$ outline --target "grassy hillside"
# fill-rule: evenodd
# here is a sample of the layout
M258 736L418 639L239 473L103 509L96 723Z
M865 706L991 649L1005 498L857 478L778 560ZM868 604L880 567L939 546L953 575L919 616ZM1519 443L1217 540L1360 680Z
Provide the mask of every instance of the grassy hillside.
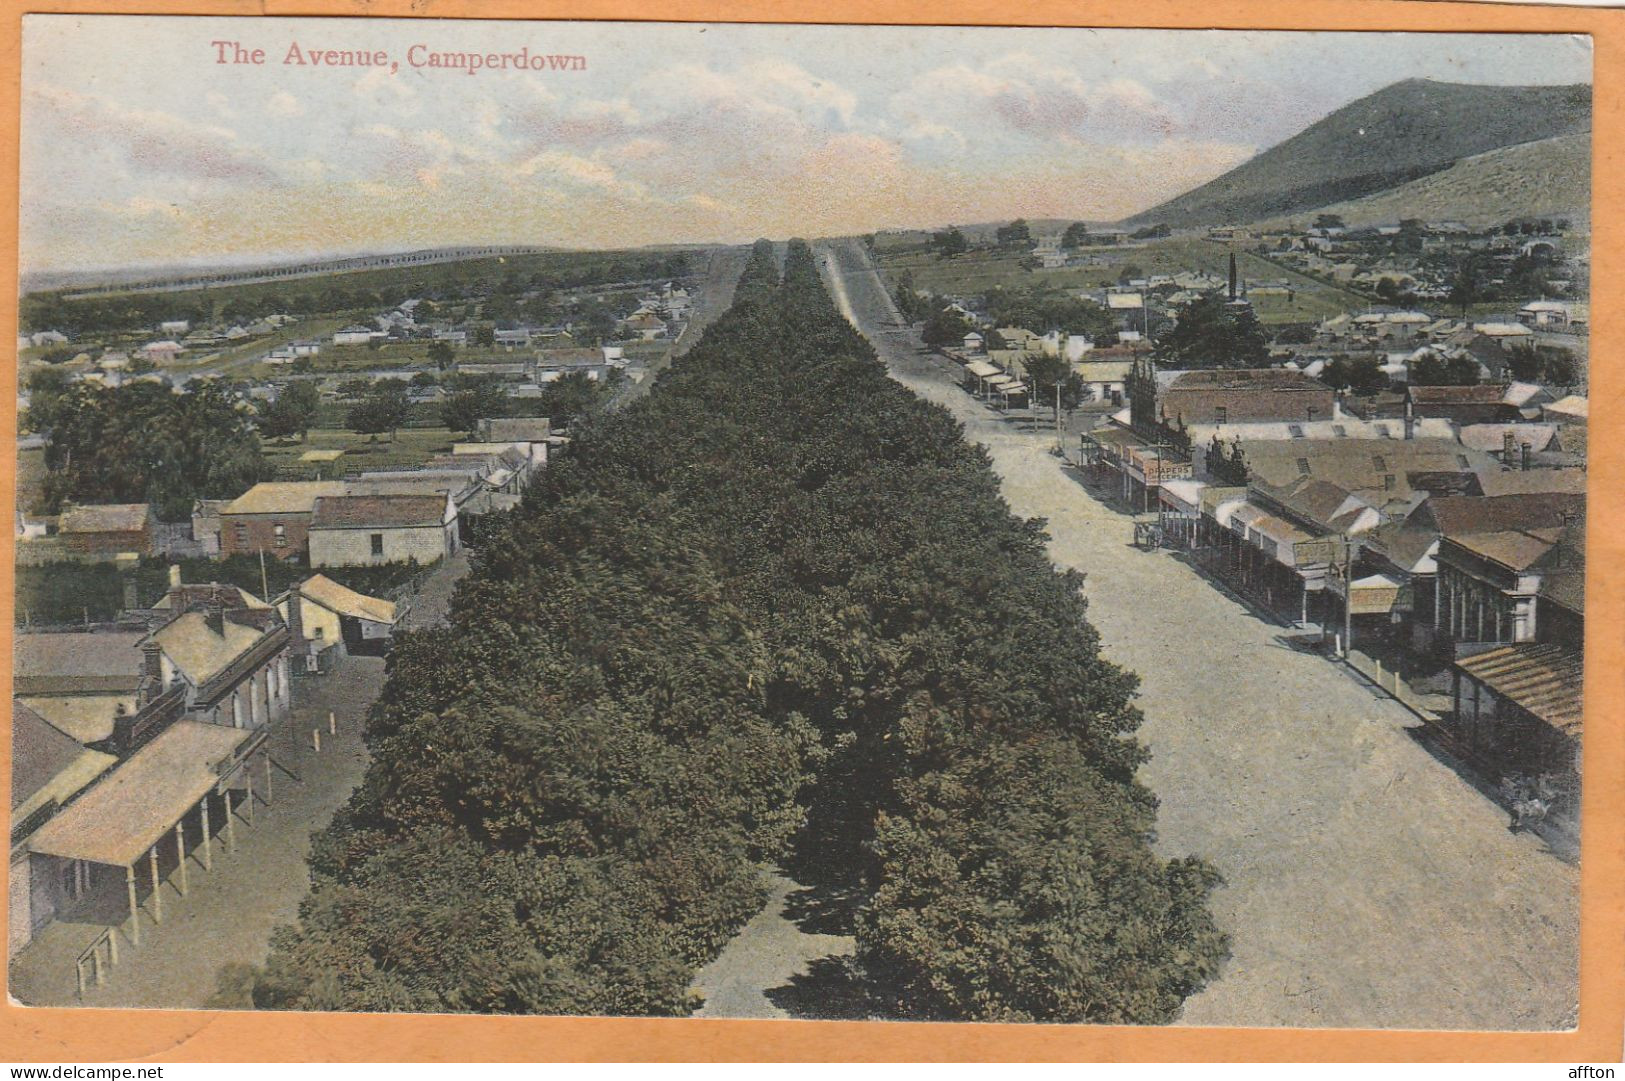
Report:
M1341 215L1350 226L1395 222L1408 216L1432 220L1459 220L1475 226L1487 226L1522 217L1564 217L1579 222L1589 219L1591 155L1589 132L1525 143L1466 158L1438 172L1389 190L1317 209ZM1302 214L1294 220L1307 222L1313 214Z
M1590 86L1485 86L1407 79L1345 106L1296 135L1203 186L1134 217L1131 222L1159 221L1177 225L1237 223L1294 214L1392 189L1440 171L1460 159L1527 142L1590 130Z

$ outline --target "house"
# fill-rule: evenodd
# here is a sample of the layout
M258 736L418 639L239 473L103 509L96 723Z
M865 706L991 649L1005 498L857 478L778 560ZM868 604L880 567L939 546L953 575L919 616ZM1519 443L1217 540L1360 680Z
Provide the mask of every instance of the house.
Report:
M433 564L459 551L458 510L448 493L341 495L320 497L316 503L309 530L310 560L312 567L369 565L413 561L422 564Z
M166 594L164 611L172 613L168 621L143 639L144 674L164 692L184 687L186 715L193 721L242 729L262 729L287 718L291 703L288 629L275 608L238 587L214 585L176 587Z
M384 332L370 327L359 325L350 325L334 333L331 340L334 345L364 345L376 338L381 340L386 336Z
M1083 383L1086 399L1098 402L1109 402L1121 406L1123 399L1127 377L1132 366L1132 361L1092 361L1075 362L1073 370Z
M1589 305L1582 302L1541 300L1530 302L1519 309L1516 315L1518 322L1531 330L1573 334L1584 333L1589 326Z
M219 548L222 555L265 553L281 558L293 558L307 549L309 525L317 500L324 496L345 494L346 489L343 481L308 481L304 482L261 482L219 509Z
M622 330L626 336L650 341L666 337L669 330L665 322L652 314L645 314L623 321Z
M385 652L403 613L394 603L354 591L318 573L295 585L275 602L289 628L292 652L297 672L328 671L339 658L351 655L380 655Z
M1585 426L1588 422L1588 398L1578 395L1571 395L1541 407L1541 420L1564 425Z
M191 324L189 320L173 320L162 322L157 326L160 333L171 336L185 336L191 329Z
M546 384L566 375L580 373L593 380L607 379L612 367L598 348L562 348L540 350L531 369L532 376L537 384Z
M978 354L983 352L985 348L985 337L977 331L971 331L964 336L961 343L962 349L967 353Z
M62 808L103 775L118 761L114 755L89 749L14 698L10 739L11 753L11 844L8 868L8 956L13 956L60 911L61 893L72 887L43 874L36 876L28 848L29 839Z
M163 340L148 343L140 348L137 352L144 358L155 363L161 363L174 360L182 353L187 350L179 343L172 340Z
M75 555L93 559L108 559L123 553L134 553L141 556L150 556L154 553L153 534L156 521L150 504L105 504L65 505L59 518L58 535L65 549Z
M143 681L143 657L140 647L146 633L137 631L90 632L80 631L63 633L20 633L15 636L13 693L16 700L84 746L93 747L112 739L117 716L136 712Z

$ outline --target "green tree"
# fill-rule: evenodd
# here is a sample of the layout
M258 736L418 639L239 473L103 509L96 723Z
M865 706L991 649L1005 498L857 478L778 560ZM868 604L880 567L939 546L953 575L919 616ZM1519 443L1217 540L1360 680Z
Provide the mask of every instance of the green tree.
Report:
M371 391L350 408L346 415L346 426L359 433L373 435L389 432L393 441L396 431L406 422L409 412L409 402L404 384L386 385L391 382L386 380L374 385Z
M1412 385L1429 386L1474 385L1480 382L1480 370L1477 362L1470 356L1458 354L1445 357L1433 352L1429 352L1411 362L1409 378Z
M1030 247L1033 243L1029 226L1025 219L1018 218L1004 226L997 227L995 231L996 241L1000 248L1023 249Z
M1082 380L1062 357L1043 354L1028 356L1023 362L1032 385L1034 402L1051 408L1074 409L1081 401L1083 389ZM1060 391L1059 400L1056 393L1058 386ZM1059 413L1055 418L1058 426Z
M1066 248L1079 248L1089 245L1089 231L1085 222L1077 221L1070 224L1064 232L1061 245Z
M492 347L495 342L495 327L488 324L482 324L474 329L472 337L473 344L480 347Z
M441 413L442 422L449 430L473 433L481 420L504 416L507 410L508 399L499 383L491 379L471 380L454 390L442 404Z
M932 234L931 246L940 258L949 258L963 254L968 250L969 246L966 238L960 229L955 227Z
M1268 359L1268 346L1262 328L1250 308L1229 305L1218 292L1204 295L1181 308L1173 327L1156 340L1155 347L1157 360L1165 366L1176 368L1253 368L1265 366Z
M960 344L965 336L975 328L975 324L956 309L944 305L937 308L928 316L922 329L922 340L926 345L938 348Z
M435 340L429 345L427 353L428 359L435 364L438 369L444 370L450 366L454 357L454 351L449 342L442 340Z
M1447 299L1464 316L1470 306L1490 298L1488 283L1491 265L1486 253L1472 252L1465 255L1457 262L1451 275Z
M1373 355L1352 357L1344 356L1335 357L1324 367L1320 376L1321 381L1335 389L1348 390L1357 395L1375 394L1389 387L1389 377L1382 371L1379 359Z

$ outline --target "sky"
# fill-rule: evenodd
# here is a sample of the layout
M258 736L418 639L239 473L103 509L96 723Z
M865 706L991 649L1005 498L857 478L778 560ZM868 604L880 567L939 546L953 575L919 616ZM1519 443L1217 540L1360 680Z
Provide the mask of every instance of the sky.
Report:
M869 230L1050 217L1114 221L1199 185L1347 103L1402 78L1515 84L1591 82L1590 41L1572 36L1317 33L29 15L24 20L20 245L23 272L204 263L491 243L601 247L851 234ZM429 66L430 56L520 52L527 56L583 58L521 71ZM315 65L311 55L332 49L368 54L382 66ZM213 42L237 42L261 63L221 63L237 54Z

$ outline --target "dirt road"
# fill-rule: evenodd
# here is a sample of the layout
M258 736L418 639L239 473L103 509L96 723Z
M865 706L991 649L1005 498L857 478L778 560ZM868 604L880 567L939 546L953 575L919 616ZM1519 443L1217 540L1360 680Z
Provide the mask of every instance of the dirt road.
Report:
M1200 854L1217 865L1228 883L1214 896L1215 915L1232 936L1234 955L1223 978L1188 1002L1185 1024L1540 1029L1569 1027L1577 1018L1578 873L1532 836L1510 834L1504 814L1407 733L1415 718L1326 659L1294 650L1280 640L1282 632L1216 590L1170 554L1135 550L1130 520L1099 503L1049 451L1054 434L1018 430L956 388L957 365L922 352L916 335L901 325L860 244L852 242L820 249L837 302L878 348L895 378L964 422L968 439L987 445L1015 514L1048 518L1052 559L1087 573L1085 592L1109 658L1141 674L1142 737L1154 754L1141 776L1161 798L1158 847L1165 855Z

